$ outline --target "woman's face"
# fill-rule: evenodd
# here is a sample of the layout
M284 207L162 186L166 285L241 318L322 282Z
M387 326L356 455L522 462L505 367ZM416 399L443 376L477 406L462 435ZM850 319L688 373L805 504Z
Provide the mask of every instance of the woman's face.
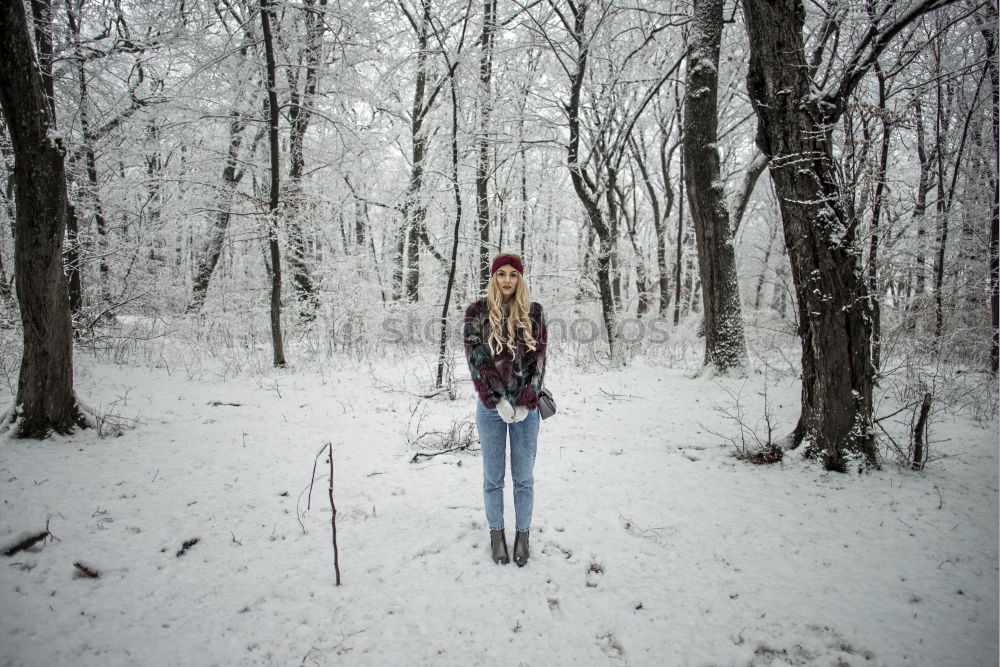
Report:
M511 264L505 264L497 270L494 277L505 301L508 300L515 294L520 276L517 270Z

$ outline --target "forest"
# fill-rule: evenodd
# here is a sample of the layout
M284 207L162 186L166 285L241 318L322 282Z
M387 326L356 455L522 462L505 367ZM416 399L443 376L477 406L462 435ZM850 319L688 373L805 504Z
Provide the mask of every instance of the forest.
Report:
M484 293L497 252L520 254L533 299L545 305L550 344L548 379L560 407L541 439L571 443L595 435L610 456L661 456L688 466L720 447L697 479L721 493L742 478L760 498L776 482L824 507L823 494L868 474L894 490L906 474L908 503L954 483L968 504L964 530L989 584L974 613L996 616L996 425L1000 352L1000 85L996 3L961 0L8 0L0 9L0 365L7 499L32 514L31 526L2 521L0 542L43 523L66 511L35 495L42 472L38 440L94 448L112 436L141 452L144 440L208 466L222 440L245 450L256 433L287 429L296 458L328 441L331 515L335 464L358 463L344 492L356 527L375 518L373 478L398 451L438 472L477 452L462 334L464 307ZM845 649L815 621L809 641L761 625L755 644L728 634L729 652L682 650L664 663L626 646L623 630L587 629L605 658L638 664L813 664L818 655L854 661L866 653ZM996 650L995 626L956 623L948 637L970 632L971 644L945 657L979 658ZM553 541L546 552L587 568L587 588L597 588L608 562ZM670 540L618 512L610 521L650 549ZM413 647L404 639L357 651L373 663L403 659ZM286 467L293 458L251 441L253 465ZM310 659L309 646L284 646L255 664ZM945 664L907 654L905 632L883 664ZM428 652L422 664L498 664L488 652L438 660ZM116 471L96 487L109 490L122 464L110 453L85 469ZM581 459L632 485L618 459ZM850 486L854 513L868 512L870 491ZM295 505L301 536L324 525ZM433 495L452 482L426 474L417 487ZM350 644L343 636L312 656L317 663ZM563 614L546 578L547 621ZM633 492L640 506L658 486L651 477ZM20 643L9 664L41 657ZM173 441L217 443L195 455ZM107 528L95 513L79 535ZM16 614L0 620L0 629L18 633ZM384 489L394 498L410 485L397 480ZM168 464L144 462L153 481ZM207 478L182 489L219 489ZM775 482L790 467L801 479ZM698 555L678 556L696 572ZM785 650L759 638L781 636ZM73 637L58 650L74 656Z
M789 440L838 470L851 458L877 459L873 408L881 380L898 367L935 361L997 371L997 94L995 6L968 2L834 3L807 11L797 2L726 7L722 1L635 7L608 2L459 3L195 2L38 2L9 19L4 59L41 78L43 97L25 92L40 80L5 81L5 218L0 244L5 318L26 331L18 399L22 434L65 431L75 419L68 363L71 338L100 350L107 327L127 316L213 320L221 313L257 314L245 324L272 341L274 364L286 363L285 338L311 334L347 347L378 347L388 314L442 322L423 343L441 351L435 383L442 386L452 322L460 307L485 287L490 256L511 249L529 259L535 293L590 323L576 327L603 339L593 351L620 365L647 342L656 318L677 328L690 319L705 343L702 363L713 371L745 373L749 368L747 327L801 339L802 414ZM48 110L33 136L56 140L47 158L13 127ZM17 174L29 173L41 205L17 207ZM38 341L31 331L57 321L59 333ZM56 273L56 252L62 252L64 281Z

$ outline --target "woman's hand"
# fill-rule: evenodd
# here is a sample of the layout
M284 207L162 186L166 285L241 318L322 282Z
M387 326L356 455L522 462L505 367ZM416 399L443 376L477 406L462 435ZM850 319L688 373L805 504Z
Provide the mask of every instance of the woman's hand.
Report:
M503 421L508 424L518 420L515 419L516 412L515 409L506 398L502 398L496 405L496 410Z

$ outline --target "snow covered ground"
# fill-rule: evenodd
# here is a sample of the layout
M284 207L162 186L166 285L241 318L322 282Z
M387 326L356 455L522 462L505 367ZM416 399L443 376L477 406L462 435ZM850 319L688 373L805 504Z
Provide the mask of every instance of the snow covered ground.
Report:
M93 430L42 442L0 440L0 547L48 526L55 538L0 561L0 665L25 665L990 665L998 658L998 422L938 413L936 460L920 474L890 463L864 475L827 473L793 453L780 465L757 467L738 462L715 432L736 431L714 409L741 387L749 415L760 413L762 380L707 379L637 361L620 373L553 362L547 382L559 402L559 414L541 425L531 559L524 569L490 562L477 451L461 451L410 462L416 452L434 452L442 431L469 429L474 397L461 365L458 398L419 399L420 386L432 375L425 360L388 356L373 364L342 360L320 367L233 373L110 365L80 354L76 382L78 393L99 414L127 426L120 437L101 437ZM342 587L334 586L327 462L320 457L309 511L308 488L317 451L331 441ZM783 434L797 415L798 386L786 378L768 389ZM100 578L81 577L76 562L100 572Z

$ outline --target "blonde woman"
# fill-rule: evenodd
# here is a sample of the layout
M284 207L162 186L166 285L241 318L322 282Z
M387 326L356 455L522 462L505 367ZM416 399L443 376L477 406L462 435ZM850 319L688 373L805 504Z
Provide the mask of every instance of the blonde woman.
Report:
M493 260L486 296L469 305L465 313L464 346L473 382L478 396L476 417L484 470L484 499L486 515L490 530L492 557L495 563L506 564L510 561L504 527L503 497L506 462L506 443L509 434L516 532L512 556L517 566L524 566L529 556L528 538L533 508L533 471L539 426L538 399L544 377L547 336L541 305L530 300L522 259L515 254L499 254Z

